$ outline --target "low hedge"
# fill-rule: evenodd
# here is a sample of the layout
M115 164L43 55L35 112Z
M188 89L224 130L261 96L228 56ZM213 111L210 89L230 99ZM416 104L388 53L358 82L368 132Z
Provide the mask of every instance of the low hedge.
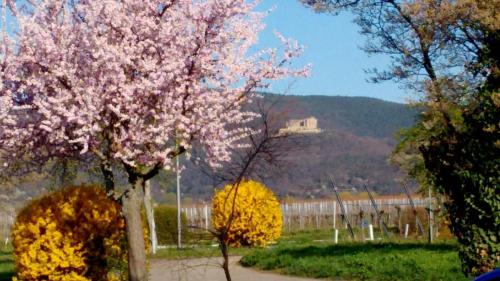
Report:
M169 206L160 205L160 206L155 207L154 211L156 230L159 245L173 245L177 244L177 208ZM187 225L187 216L183 213L181 214L182 236L182 242L184 243L190 241L192 236Z

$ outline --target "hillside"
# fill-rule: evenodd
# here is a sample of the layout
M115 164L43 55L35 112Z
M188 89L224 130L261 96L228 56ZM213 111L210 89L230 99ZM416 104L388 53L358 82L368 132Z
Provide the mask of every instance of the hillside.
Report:
M311 116L315 116L319 121L319 127L328 130L341 130L360 137L367 136L384 139L387 138L393 140L394 133L401 128L411 126L414 120L416 112L410 109L406 105L373 98L363 97L327 96L289 96L266 94L267 98L277 102L277 108L281 111L285 111L289 114L289 118L303 118Z
M282 167L282 173L273 175L265 182L282 197L287 196L313 198L332 196L328 188L328 175L332 175L338 185L360 188L365 184L382 194L401 193L401 187L397 184L396 178L403 176L394 168L387 164L387 159L395 144L394 135L399 129L411 126L417 112L405 105L366 97L316 96L283 96L266 94L264 98L276 102L274 111L283 112L286 117L281 122L283 127L287 119L298 119L313 116L318 119L318 125L323 131L322 133L303 137L295 150L286 157L286 167ZM188 168L183 173L182 178L185 195L193 198L207 198L212 192L211 181L198 171L196 167L188 164Z
M280 197L291 196L301 198L318 198L332 195L328 187L328 176L332 175L338 185L361 188L365 184L381 194L401 193L401 189L394 179L403 176L386 162L395 144L393 136L398 129L412 125L416 112L405 105L364 97L312 96L284 96L265 94L267 102L275 104L273 110L279 113L278 126L283 127L288 119L295 119L313 116L318 119L318 126L324 131L320 134L303 136L291 152L287 154L279 173L267 173L266 182ZM40 175L26 175L4 184L0 191L0 205L10 202L21 202L63 185L87 183L91 182L98 183L102 180L98 169L90 164L86 165L78 165L74 163L64 169L69 169L65 174L71 177L63 184L60 178L63 166L50 168L48 174L56 177ZM212 180L200 171L199 167L188 161L184 161L187 168L182 172L182 185L183 197L195 200L207 200L212 196L214 187ZM173 176L163 173L152 180L153 191L157 201L172 201L175 197L173 193L175 180ZM125 175L119 171L115 176L118 187L128 184Z

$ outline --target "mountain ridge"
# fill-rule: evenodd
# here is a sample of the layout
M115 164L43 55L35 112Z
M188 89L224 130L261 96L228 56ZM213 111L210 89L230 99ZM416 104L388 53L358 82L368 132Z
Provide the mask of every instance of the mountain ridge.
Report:
M260 93L265 101L273 104L273 110L279 112L285 112L283 120L279 122L282 128L288 119L301 119L311 117L318 118L318 127L322 129L322 133L305 137L300 149L286 156L287 167L283 167L284 172L267 178L264 182L281 197L289 196L307 198L314 198L331 196L330 192L324 189L328 184L328 178L331 174L336 180L337 184L345 186L353 186L359 189L365 184L381 194L401 193L398 180L404 176L395 167L391 167L386 161L396 144L394 136L400 129L411 126L415 120L418 112L408 105L370 97L329 96L317 95L281 95L269 93ZM186 194L193 198L209 198L214 187L209 185L210 180L198 178L203 176L187 169L182 176Z
M274 103L276 111L286 113L278 123L283 128L288 119L299 119L313 116L317 118L319 127L323 129L322 133L305 137L299 147L285 156L286 164L281 173L273 174L264 181L279 197L318 198L331 196L331 192L326 189L330 174L334 177L338 185L355 187L359 189L365 184L378 193L385 194L402 193L397 179L404 177L396 168L389 165L387 160L396 143L394 136L399 129L412 125L418 112L407 105L369 97L327 96L315 95L311 96L281 95L267 93L262 95L266 102ZM75 165L78 169L72 181L63 183L59 178L51 179L41 175L29 175L15 180L0 190L0 204L18 197L20 202L36 197L61 185L91 183L100 183L98 171L89 172L92 167ZM217 186L192 163L182 172L182 184L183 196L198 200L208 200ZM158 202L165 201L175 189L173 176L161 174L152 180L153 191ZM123 171L118 171L115 177L118 188L127 184L126 176Z

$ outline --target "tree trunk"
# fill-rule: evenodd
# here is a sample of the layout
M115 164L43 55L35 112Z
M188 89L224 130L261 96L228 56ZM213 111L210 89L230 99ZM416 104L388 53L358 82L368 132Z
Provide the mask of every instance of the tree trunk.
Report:
M229 259L228 246L226 242L225 242L223 238L219 238L220 247L223 258L223 262L222 267L224 271L225 275L227 281L231 281L231 276L229 270Z
M155 225L154 211L151 193L151 187L150 182L151 181L147 180L144 185L144 204L147 217L148 224L151 244L152 253L155 254L157 249L157 239Z
M140 213L142 202L141 197L144 181L142 178L134 177L130 181L132 185L123 197L123 212L126 223L126 227L128 247L129 279L131 281L147 281L146 270L146 255L144 237L142 225L141 213Z
M404 235L403 234L402 222L401 215L401 209L399 208L397 208L397 212L398 224L398 228L400 236Z
M100 166L104 179L106 194L111 198L114 200L114 194L114 177L111 165L107 161L103 161Z

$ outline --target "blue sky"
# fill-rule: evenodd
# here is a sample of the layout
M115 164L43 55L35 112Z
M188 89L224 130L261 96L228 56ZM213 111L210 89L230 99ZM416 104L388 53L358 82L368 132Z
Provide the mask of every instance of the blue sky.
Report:
M364 37L358 33L358 26L352 22L353 17L346 12L336 16L325 14L318 14L300 4L298 0L263 0L257 9L265 11L275 8L265 20L266 28L260 35L260 41L256 49L279 46L280 43L273 32L278 31L284 36L296 39L300 44L305 46L304 54L296 61L296 66L301 66L312 63L312 71L310 77L306 78L280 81L272 84L271 92L301 95L331 95L354 96L367 96L397 102L406 102L411 96L407 91L400 89L398 85L392 82L386 82L379 84L375 84L367 82L368 75L362 70L376 67L383 68L391 63L389 58L384 56L374 56L370 57L358 48L364 44ZM8 16L8 28L10 32L14 25L12 19Z
M354 96L367 96L397 102L406 102L410 96L408 92L400 88L396 83L390 82L375 84L367 82L368 75L364 73L363 69L370 69L374 67L383 68L391 63L387 56L369 56L359 49L365 41L364 37L358 33L358 26L352 22L352 16L346 13L335 16L326 14L317 14L301 5L297 0L263 0L257 9L262 10L275 8L265 20L267 26L260 36L259 47L277 46L278 42L273 31L278 31L286 37L292 37L307 48L301 58L297 60L297 65L312 64L313 69L310 77L297 80L296 79L287 93L299 95L331 95ZM290 80L273 83L271 91L280 93L284 93L290 84Z

